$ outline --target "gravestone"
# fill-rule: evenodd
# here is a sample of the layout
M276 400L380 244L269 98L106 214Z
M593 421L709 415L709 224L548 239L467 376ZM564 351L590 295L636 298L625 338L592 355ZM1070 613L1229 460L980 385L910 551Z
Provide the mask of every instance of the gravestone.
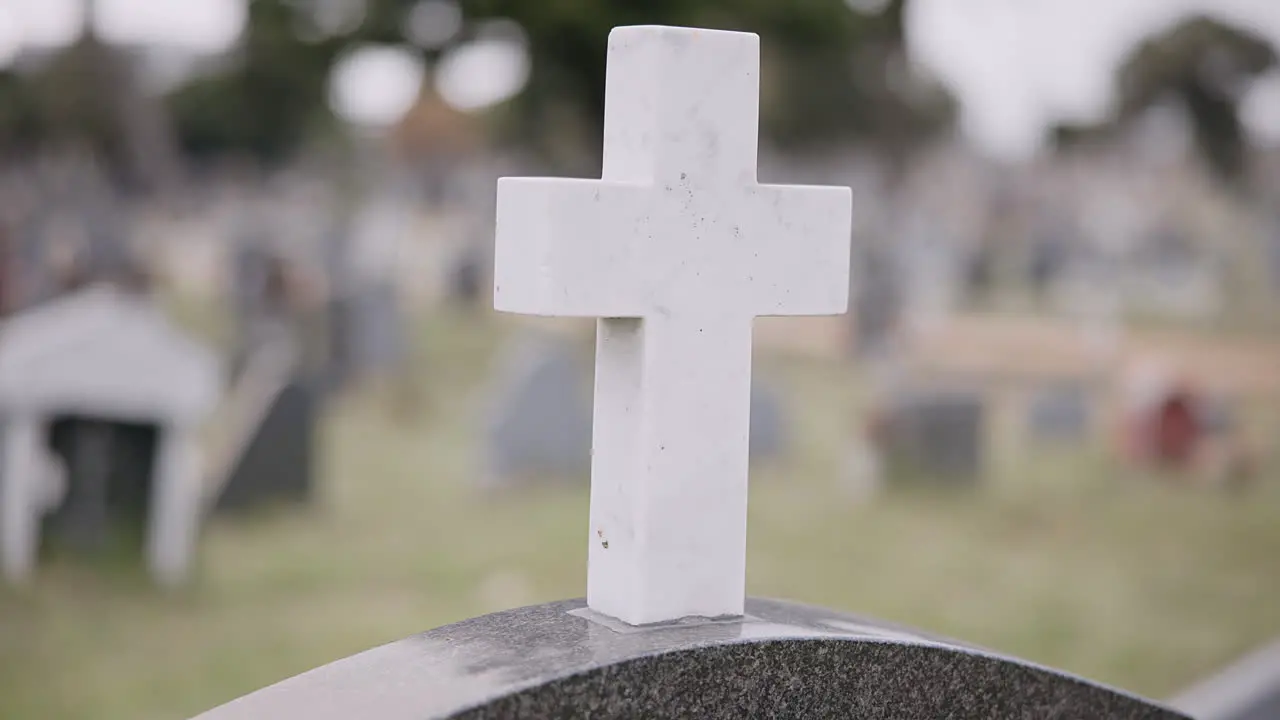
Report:
M961 390L923 388L907 391L894 398L885 413L882 436L887 475L898 480L934 482L949 485L970 485L980 478L983 468L983 450L985 439L985 408L980 394Z
M899 269L888 252L876 247L866 247L863 252L855 305L856 332L855 336L856 350L863 355L882 350L891 339L901 318L902 293Z
M486 254L482 248L473 243L464 247L453 260L448 277L448 295L451 300L464 307L472 307L477 303L481 296L486 260Z
M278 300L281 268L279 260L268 246L265 230L254 218L246 218L239 224L233 237L230 273L230 293L236 338L233 348L232 374L238 374L255 347L262 317L279 315Z
M781 395L771 386L760 380L753 380L751 385L750 408L749 458L752 463L772 461L784 456L787 446L787 419Z
M575 480L586 476L590 467L591 435L591 403L588 393L588 372L571 344L555 338L534 335L519 338L513 352L499 371L500 382L486 433L483 486L490 489L534 483L545 480Z
M862 718L995 720L1057 718L1123 720L1187 720L1182 715L1117 690L983 650L866 619L786 602L750 599L743 618L720 622L679 623L637 628L614 627L587 617L580 599L496 613L444 627L364 652L267 688L198 717L202 720L262 720L268 718L419 720L434 718Z
M121 521L145 538L147 561L156 580L167 585L181 581L187 573L200 520L202 492L197 432L220 395L218 369L211 353L173 328L148 300L105 287L94 287L12 318L0 328L0 414L3 418L3 466L0 470L0 553L5 578L18 583L30 574L39 548L44 514L51 513L49 529L75 546L93 549L106 541L108 522Z
M214 509L220 512L248 510L260 504L278 501L304 502L311 498L314 473L314 450L321 400L329 382L337 381L333 358L329 357L328 328L322 328L324 310L309 307L305 268L268 247L266 238L252 231L261 226L248 222L242 229L233 272L238 322L232 396L251 395L236 402L253 406L236 420L240 436L215 479ZM283 364L277 361L281 356L289 358Z
M549 481L579 480L589 475L592 437L591 400L588 394L591 373L570 343L551 337L529 335L517 339L516 345L498 373L499 381L485 431L485 453L482 463L481 485L487 489L534 485ZM785 415L781 399L767 383L752 382L751 397L750 455L752 462L775 460L784 453L786 444Z
M1084 388L1074 385L1054 385L1037 389L1031 397L1027 409L1027 427L1032 440L1054 443L1078 443L1088 435L1091 417L1090 397Z
M847 251L848 194L817 189L777 188L763 191L753 182L759 40L751 34L655 27L616 28L610 36L606 109L605 182L525 180L500 188L496 305L546 313L604 314L598 341L587 597L477 617L369 651L264 689L203 715L208 720L285 717L333 718L772 717L925 718L1090 718L1172 720L1183 716L1133 696L983 650L834 612L777 601L744 599L745 517L751 314L761 312L839 312L847 291L847 264L815 261ZM540 225L523 213L537 207L561 226ZM750 200L764 198L769 211L754 209ZM682 175L693 183L676 192Z
M55 544L61 544L81 552L101 553L119 542L132 551L135 543L144 542L154 475L154 460L159 432L156 424L70 416L64 416L50 421L47 445L61 461L64 472L65 496L61 503L45 518L43 534Z
M1251 653L1228 667L1179 694L1171 702L1173 706L1198 720L1273 720L1280 717L1280 641L1274 640L1267 645Z
M223 512L246 510L265 503L283 501L299 503L310 500L313 493L314 461L316 450L315 440L319 411L316 391L300 382L291 379L270 398L266 411L233 466L215 502L215 510Z
M383 376L399 369L407 350L403 327L403 310L397 280L402 244L410 231L412 218L410 204L402 189L386 180L364 204L353 219L350 239L343 245L343 253L338 263L334 289L342 306L339 312L341 319L335 328L336 341L344 344L341 350L352 379Z

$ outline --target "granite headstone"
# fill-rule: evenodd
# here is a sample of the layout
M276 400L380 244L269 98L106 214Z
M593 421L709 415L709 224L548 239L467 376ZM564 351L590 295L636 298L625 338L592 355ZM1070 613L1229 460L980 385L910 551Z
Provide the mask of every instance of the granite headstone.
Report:
M982 396L975 392L956 389L921 389L912 390L894 398L886 413L882 434L887 473L891 479L934 482L950 485L967 485L978 481L983 470L985 431L985 409Z
M532 484L545 481L584 478L589 473L592 432L589 368L571 345L551 338L529 336L519 341L499 374L501 379L486 435L485 486L494 487ZM767 383L759 380L752 382L751 399L750 454L753 462L776 460L786 452L787 420L781 396Z
M1089 397L1083 388L1073 385L1056 385L1037 389L1031 397L1027 410L1027 427L1032 440L1054 443L1067 443L1078 442L1088 434L1091 411Z
M751 389L750 446L750 457L752 462L773 461L784 455L787 445L787 419L783 402L779 393L767 383L760 380L754 380Z
M588 370L572 345L554 338L530 335L519 339L498 375L500 380L486 435L483 484L490 488L529 484L549 480L582 479L589 473L592 424Z
M980 649L871 620L787 602L751 598L744 617L729 621L694 620L634 628L592 615L580 599L496 613L446 626L347 658L258 691L200 716L199 720L256 720L275 717L305 717L315 720L361 717L373 720L428 720L434 718L810 718L1011 720L1055 718L1125 720L1187 720L1186 716L1135 696L1059 672Z
M1174 707L1200 720L1273 720L1280 717L1280 641L1273 641L1176 696L1171 702Z
M263 504L278 502L306 502L312 498L315 469L315 440L319 410L318 394L312 384L293 378L279 390L230 473L215 502L215 509L222 512L241 511Z
M63 500L44 520L45 532L52 544L84 553L99 553L118 544L137 551L145 538L154 478L154 459L160 429L155 424L70 416L55 419L50 423L48 444L65 467L65 494Z

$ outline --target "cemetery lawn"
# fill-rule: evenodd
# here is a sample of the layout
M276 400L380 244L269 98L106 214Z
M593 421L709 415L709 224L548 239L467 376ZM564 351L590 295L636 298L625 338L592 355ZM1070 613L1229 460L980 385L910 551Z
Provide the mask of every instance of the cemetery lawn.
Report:
M426 629L492 610L580 595L585 591L586 482L490 497L474 493L488 375L504 332L494 316L441 313L423 319L413 374L354 394L337 407L323 429L323 495L311 510L277 509L241 519L217 519L205 531L198 581L171 596L151 589L140 570L50 561L27 589L0 589L0 718L183 718L322 663ZM996 473L980 491L966 494L898 491L861 503L842 484L846 445L855 425L860 388L851 368L797 359L761 358L757 367L784 386L791 415L792 458L784 467L760 468L752 476L748 583L750 593L799 600L897 621L1008 652L1161 699L1280 631L1280 460L1273 447L1254 490L1240 497L1172 486L1166 478L1128 475L1096 453L1033 452ZM1280 418L1275 407L1250 409L1255 430L1280 438ZM218 323L196 311L191 322L207 331Z

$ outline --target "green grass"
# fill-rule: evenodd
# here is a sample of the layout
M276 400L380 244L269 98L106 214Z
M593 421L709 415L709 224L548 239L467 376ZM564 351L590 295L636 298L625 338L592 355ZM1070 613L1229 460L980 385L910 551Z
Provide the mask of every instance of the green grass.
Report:
M476 431L491 359L503 336L492 317L441 314L423 321L423 346L412 377L356 394L336 409L323 431L323 495L310 510L271 510L243 520L218 520L206 529L197 582L172 596L151 589L141 572L53 561L28 588L0 590L0 718L182 718L330 660L448 622L502 608L581 595L585 586L586 484L485 498L470 488L480 454ZM851 368L776 358L760 365L787 388L795 425L789 462L753 474L748 579L751 594L797 599L901 622L1035 660L1153 696L1165 696L1280 630L1280 489L1272 457L1261 486L1243 498L1175 488L1151 478L1128 478L1104 458L1085 454L1035 453L973 494L893 492L859 505L839 482L846 442L855 424L859 391Z

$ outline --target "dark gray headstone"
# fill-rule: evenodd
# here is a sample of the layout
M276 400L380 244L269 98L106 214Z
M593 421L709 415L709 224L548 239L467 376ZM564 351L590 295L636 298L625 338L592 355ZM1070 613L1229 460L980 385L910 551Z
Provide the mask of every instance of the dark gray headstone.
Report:
M1075 241L1076 233L1066 220L1058 218L1045 218L1029 240L1030 244L1027 273L1031 286L1038 292L1043 291L1059 278L1070 262L1072 248L1079 244Z
M319 404L316 391L310 384L294 381L284 386L274 400L232 471L215 504L218 511L237 511L272 502L305 502L311 498L313 490L314 462Z
M327 665L257 692L200 716L204 720L240 720L284 717L428 720L432 718L861 718L1006 720L1055 718L1125 720L1187 720L1184 716L1145 700L1059 672L912 631L825 610L778 601L750 599L743 620L683 622L631 629L584 616L584 601L574 600L507 611L446 626Z
M489 423L485 462L487 483L491 486L523 485L544 480L582 479L589 475L592 434L591 372L586 362L571 345L548 338L529 338L521 343L500 372L501 383ZM750 452L753 461L769 461L782 456L786 446L786 418L781 397L765 383L754 381L751 392Z
M590 371L571 345L551 338L532 337L522 340L500 373L501 380L487 434L485 483L491 486L519 485L542 480L582 479L589 475L592 425L592 405L590 397Z
M1278 218L1265 238L1268 266L1273 287L1277 293L1280 293L1280 218Z
M50 423L48 438L49 448L61 458L66 474L66 489L62 501L44 521L51 544L81 553L98 553L120 542L136 550L145 536L159 430L154 426L78 417L62 417Z
M338 312L343 318L335 326L335 340L340 344L339 351L351 376L364 377L390 372L397 368L405 352L400 301L396 287L390 281L358 285L339 301L344 305Z
M455 258L449 273L447 286L449 298L458 304L469 307L477 305L486 287L484 281L486 256L483 248L475 245L469 245Z
M1028 409L1027 423L1030 436L1037 441L1062 442L1078 442L1088 435L1091 414L1090 399L1085 389L1074 385L1062 385L1039 389L1032 397Z
M981 394L958 390L921 390L906 393L896 398L887 410L883 429L887 469L891 478L936 481L950 484L975 482L982 474L985 436L985 410Z
M900 270L891 254L878 248L868 247L862 251L863 262L858 274L859 279L854 300L854 317L856 324L856 347L859 352L874 352L882 348L893 334L900 319L903 301Z
M751 393L750 438L750 457L753 462L770 461L779 458L785 453L787 440L786 417L782 399L776 391L761 381L757 380L752 383Z

